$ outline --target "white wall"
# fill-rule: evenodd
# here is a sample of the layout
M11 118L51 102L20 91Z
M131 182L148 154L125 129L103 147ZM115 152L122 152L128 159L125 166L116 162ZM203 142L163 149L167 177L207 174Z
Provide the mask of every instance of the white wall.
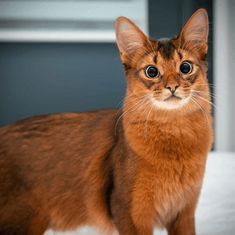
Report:
M230 101L231 106L230 121L230 137L229 135L230 140L230 144L229 146L231 150L235 151L235 0L229 0L229 10L228 14L229 20L228 22L229 26L229 49L230 47L229 56L229 63L230 69L229 67L230 83L231 81L230 88L230 97L231 103Z
M234 71L235 67L235 7L235 0L215 0L214 11L214 68L215 90L216 98L215 102L217 107L215 111L216 116L215 123L216 130L215 143L216 150L223 151L235 151L235 81Z

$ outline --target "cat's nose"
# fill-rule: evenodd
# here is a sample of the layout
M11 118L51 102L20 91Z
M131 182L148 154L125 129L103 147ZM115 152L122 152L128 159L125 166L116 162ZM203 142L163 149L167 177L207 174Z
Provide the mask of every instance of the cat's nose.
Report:
M174 84L169 84L165 87L170 90L172 94L174 94L176 90L179 86L180 85Z

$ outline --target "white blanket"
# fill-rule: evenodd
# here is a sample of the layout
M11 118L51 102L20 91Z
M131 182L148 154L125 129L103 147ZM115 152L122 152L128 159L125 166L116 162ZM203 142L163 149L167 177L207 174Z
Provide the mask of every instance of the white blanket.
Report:
M235 234L235 153L221 153L211 152L209 155L207 165L205 177L201 195L197 209L196 217L196 221L197 235L231 235ZM71 232L63 233L52 231L48 231L44 234L47 235L98 235L98 233L88 228L82 228L79 232L75 231ZM164 231L156 231L154 235L163 235L168 234Z

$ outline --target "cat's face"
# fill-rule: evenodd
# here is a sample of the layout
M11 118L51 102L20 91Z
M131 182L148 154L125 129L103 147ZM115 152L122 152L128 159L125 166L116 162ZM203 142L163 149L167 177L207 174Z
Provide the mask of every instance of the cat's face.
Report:
M201 100L197 101L197 96L204 94L201 92L208 92L206 76L206 64L205 57L207 52L208 20L207 14L205 10L200 9L191 17L177 38L169 40L150 41L132 22L122 16L117 20L116 27L117 42L122 61L125 66L128 84L128 94L145 99L158 109L169 110L179 109L193 103L198 102L200 107Z

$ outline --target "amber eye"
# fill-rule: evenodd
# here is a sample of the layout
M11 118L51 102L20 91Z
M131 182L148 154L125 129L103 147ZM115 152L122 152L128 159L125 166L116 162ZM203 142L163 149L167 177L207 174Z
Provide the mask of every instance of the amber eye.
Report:
M151 65L147 66L145 69L145 73L147 77L151 78L155 78L159 76L160 74L159 70L155 67Z
M188 74L192 72L193 68L193 66L190 62L186 61L184 62L180 65L180 69L181 73L186 74Z

